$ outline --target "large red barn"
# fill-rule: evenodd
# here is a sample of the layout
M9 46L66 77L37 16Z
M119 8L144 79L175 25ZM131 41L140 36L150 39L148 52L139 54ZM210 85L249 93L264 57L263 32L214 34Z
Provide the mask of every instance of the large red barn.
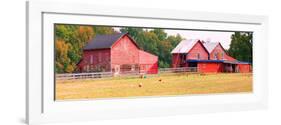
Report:
M246 62L242 62L235 59L227 54L225 50L219 42L214 43L212 42L205 42L198 40L190 39L188 40L184 40L182 41L173 49L172 54L172 66L173 68L182 67L196 67L199 72L241 72L245 73L247 72L251 72L251 64Z
M139 47L133 39L126 33L116 33L118 34L104 35L97 35L93 40L89 41L87 45L83 49L83 57L77 65L78 71L83 72L114 72L115 74L124 73L144 73L153 74L158 73L158 57L142 50Z

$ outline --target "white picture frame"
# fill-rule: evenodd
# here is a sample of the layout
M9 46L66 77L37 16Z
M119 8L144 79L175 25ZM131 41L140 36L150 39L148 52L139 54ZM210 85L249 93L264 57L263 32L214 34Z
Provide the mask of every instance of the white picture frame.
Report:
M189 114L214 112L262 109L267 107L267 25L268 20L266 16L215 13L203 12L185 12L177 10L168 10L121 7L115 6L107 6L83 4L47 2L41 2L29 1L26 5L27 16L26 19L26 51L27 58L26 91L26 120L28 124L35 124L53 122L62 122L69 121L90 120L111 119L126 118L160 116ZM254 43L253 48L253 93L248 93L226 94L194 95L154 97L90 100L66 101L54 101L54 88L53 53L54 46L53 39L54 23L89 24L98 25L139 26L150 27L179 28L209 30L254 31L253 38Z

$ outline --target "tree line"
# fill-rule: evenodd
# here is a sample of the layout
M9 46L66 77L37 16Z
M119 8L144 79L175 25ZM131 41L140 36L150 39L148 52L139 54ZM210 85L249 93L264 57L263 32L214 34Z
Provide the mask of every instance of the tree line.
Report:
M253 62L252 56L253 54L253 33L251 32L236 32L231 36L231 40L230 47L227 51L228 51L229 55L235 58L240 61L243 61L251 63Z
M75 72L77 63L81 60L83 52L83 48L90 40L95 38L96 35L103 34L114 34L118 32L112 27L94 26L71 25L69 24L56 24L55 27L55 73L70 73ZM172 49L176 47L176 46L183 38L179 34L175 35L167 35L163 29L152 29L150 30L142 28L120 27L120 32L125 32L129 34L136 42L140 48L153 54L158 56L159 60L159 67L163 68L170 67L171 63L171 53Z
M113 28L107 27L98 27L90 26L63 24L56 24L55 27L55 72L58 73L70 73L75 72L77 63L81 60L83 52L83 48L91 38L92 40L96 35L101 34L112 34L117 32L112 29Z

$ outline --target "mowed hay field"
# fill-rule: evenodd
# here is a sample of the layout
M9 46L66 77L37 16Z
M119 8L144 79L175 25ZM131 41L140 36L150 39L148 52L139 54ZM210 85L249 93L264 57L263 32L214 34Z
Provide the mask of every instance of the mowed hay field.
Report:
M145 78L116 77L112 78L103 79L73 80L57 80L55 89L56 93L56 100L79 99L105 98L124 97L149 96L181 95L190 94L200 94L223 93L250 92L252 92L252 74L250 73L245 74L239 73L230 73L208 74L199 74L177 73L171 74L163 74Z

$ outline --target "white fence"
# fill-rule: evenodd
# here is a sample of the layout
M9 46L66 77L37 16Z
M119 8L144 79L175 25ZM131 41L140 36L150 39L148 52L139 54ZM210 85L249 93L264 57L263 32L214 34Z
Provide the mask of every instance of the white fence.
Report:
M112 72L97 72L93 73L76 73L60 74L56 74L56 80L64 80L79 79L89 79L104 78L111 77L113 76Z
M179 68L161 68L159 69L159 73L176 72L197 72L197 70L198 72L197 67L181 67Z
M85 73L72 73L60 74L56 74L56 80L66 80L83 79L92 79L109 78L115 76L129 76L140 77L138 76L142 74L146 74L145 72L127 71L126 72L122 72L122 74L116 74L113 72L103 72ZM170 73L187 72L196 72L198 71L197 67L182 67L180 68L160 68L158 71L158 73L159 75L165 73Z

